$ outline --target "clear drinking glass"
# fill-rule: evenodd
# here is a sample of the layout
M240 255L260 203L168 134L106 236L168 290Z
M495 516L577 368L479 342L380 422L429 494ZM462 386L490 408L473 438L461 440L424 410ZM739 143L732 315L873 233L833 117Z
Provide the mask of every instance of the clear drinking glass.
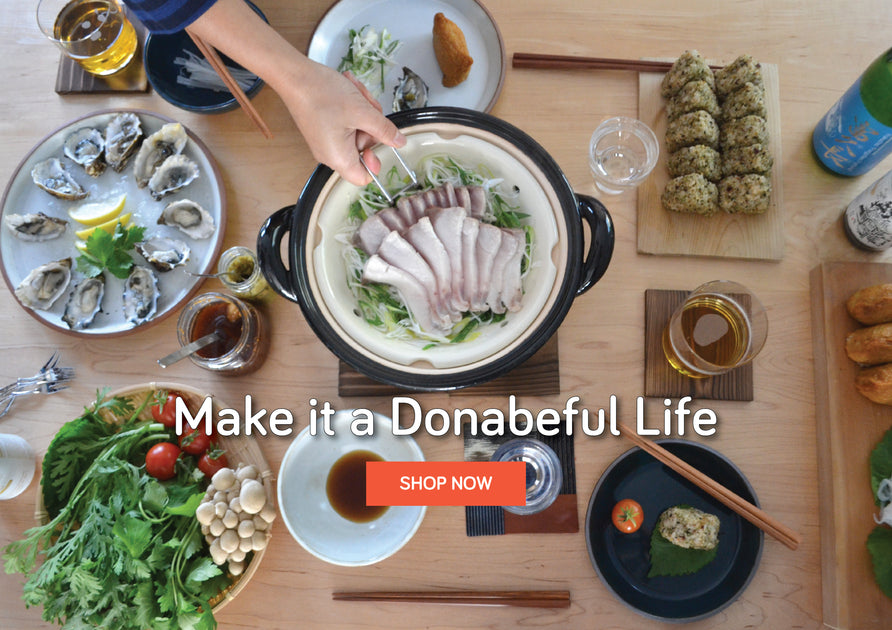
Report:
M118 0L39 0L36 13L38 25L44 35L60 47L66 55L81 65L87 72L102 76L113 74L123 69L134 57L137 47L137 34Z
M491 461L505 462L512 461L523 461L526 465L526 506L502 506L507 511L521 515L525 515L540 512L552 504L560 492L563 480L560 462L554 451L541 441L529 438L517 438L504 443L493 454Z
M749 289L735 282L719 280L706 283L695 289L673 313L663 333L662 346L668 361L679 372L693 378L703 378L722 374L753 360L762 348L767 337L768 323L766 311L763 305Z
M589 147L589 158L591 170L597 187L602 191L609 194L617 194L633 189L642 183L655 167L659 153L659 143L653 131L641 121L626 117L613 117L602 122L593 133Z

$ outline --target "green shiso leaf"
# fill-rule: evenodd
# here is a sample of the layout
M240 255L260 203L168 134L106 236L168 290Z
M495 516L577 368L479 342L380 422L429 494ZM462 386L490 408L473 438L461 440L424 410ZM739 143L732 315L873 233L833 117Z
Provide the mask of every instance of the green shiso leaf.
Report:
M881 482L885 479L892 477L892 429L888 430L872 452L869 459L871 482L871 488L875 503L879 506L879 502L876 497L878 488Z
M885 526L877 526L867 538L867 547L871 556L876 582L886 596L892 598L892 529Z
M717 547L711 550L689 549L673 544L660 534L659 530L655 527L651 539L651 568L646 577L650 578L658 576L679 576L697 572L715 559L717 552Z

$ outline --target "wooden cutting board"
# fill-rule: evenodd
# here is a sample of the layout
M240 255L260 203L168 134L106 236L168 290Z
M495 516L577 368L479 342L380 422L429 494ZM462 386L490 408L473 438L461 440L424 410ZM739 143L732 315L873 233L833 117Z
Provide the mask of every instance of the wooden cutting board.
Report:
M871 515L877 513L870 486L868 457L885 432L892 427L892 407L875 404L859 394L853 385L857 366L845 356L845 335L861 326L846 313L845 302L858 288L892 281L892 264L868 263L824 263L811 271L811 287L813 328L822 556L823 611L825 624L838 629L865 630L889 628L892 617L892 601L881 592L875 582L870 558L866 548L866 538L874 526Z
M782 210L781 133L778 69L776 65L761 63L766 94L767 120L770 136L769 147L775 161L771 172L772 194L768 211L761 215L732 215L721 211L710 217L670 212L663 208L660 198L669 179L665 138L667 124L666 101L660 96L660 86L664 73L639 72L639 118L653 129L660 142L660 156L655 169L638 190L637 236L639 253L666 255L690 255L778 261L784 257L784 223Z

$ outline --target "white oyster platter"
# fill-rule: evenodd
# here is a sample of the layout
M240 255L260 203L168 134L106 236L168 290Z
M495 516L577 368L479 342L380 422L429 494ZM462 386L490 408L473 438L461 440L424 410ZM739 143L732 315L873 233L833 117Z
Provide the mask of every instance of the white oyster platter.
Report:
M225 224L225 189L213 158L201 141L184 127L187 139L181 153L197 166L198 176L185 186L156 200L147 187L138 187L134 171L135 156L131 156L120 172L108 167L95 178L64 153L63 144L74 132L84 128L95 128L104 135L110 120L123 112L110 110L95 113L72 121L53 132L35 146L23 160L10 180L0 204L0 268L13 296L28 313L47 326L76 335L105 336L125 334L163 319L195 293L201 280L186 273L210 273L222 246ZM73 328L62 318L73 291L86 276L77 269L77 258L83 253L75 246L80 240L75 232L91 227L71 219L69 211L87 203L107 203L126 195L121 215L129 214L129 224L146 227L145 239L156 237L185 244L189 251L188 259L168 271L160 271L135 249L129 252L137 267L151 269L157 281L157 300L153 315L133 321L124 312L125 281L104 270L104 294L98 311L88 326ZM33 270L49 262L71 260L71 278L65 290L48 308L29 308L15 292ZM72 177L88 193L85 198L77 200L59 198L37 186L32 176L34 166L56 157ZM169 203L189 199L207 211L206 229L201 239L188 235L176 226L159 224L158 219ZM10 228L7 219L11 214L26 215L38 213L68 222L58 237L40 241L24 240ZM131 110L140 120L144 140L174 120L147 111Z

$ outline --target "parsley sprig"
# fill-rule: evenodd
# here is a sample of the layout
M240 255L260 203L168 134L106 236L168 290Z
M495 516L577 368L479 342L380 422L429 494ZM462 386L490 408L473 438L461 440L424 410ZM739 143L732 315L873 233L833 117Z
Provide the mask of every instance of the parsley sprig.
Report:
M146 228L141 226L131 225L125 228L121 223L117 223L113 235L101 229L95 229L86 240L85 251L77 259L77 270L89 277L99 276L105 268L115 276L122 279L127 278L134 263L130 253L134 246L144 239Z

